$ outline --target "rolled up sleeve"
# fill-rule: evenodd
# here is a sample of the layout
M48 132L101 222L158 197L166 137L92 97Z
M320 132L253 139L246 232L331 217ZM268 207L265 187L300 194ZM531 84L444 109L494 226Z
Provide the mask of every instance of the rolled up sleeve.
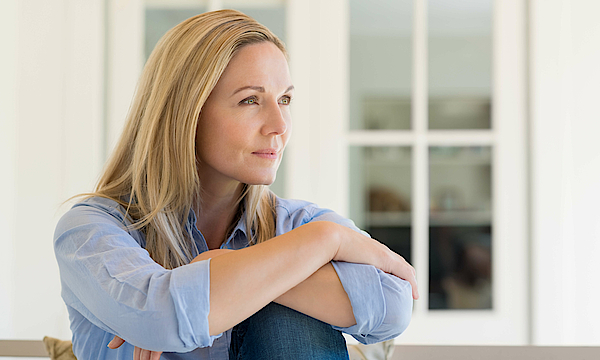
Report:
M199 347L210 346L218 336L210 336L208 326L210 275L210 259L168 270L157 264L124 227L117 217L98 208L82 204L77 205L61 218L56 228L54 246L61 276L63 300L71 307L100 329L119 336L132 345L149 350L180 352L187 352Z
M411 318L413 303L411 285L406 281L384 272L369 265L340 262L332 262L332 263L349 298L351 303L356 324L350 327L340 327L332 326L336 329L351 335L360 342L364 344L370 344L383 341L397 337L407 328Z

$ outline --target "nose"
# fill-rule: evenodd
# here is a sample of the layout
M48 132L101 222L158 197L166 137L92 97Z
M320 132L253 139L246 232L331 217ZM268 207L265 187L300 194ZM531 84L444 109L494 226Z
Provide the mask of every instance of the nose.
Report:
M283 135L287 130L288 126L284 112L276 102L275 104L269 104L265 109L266 111L264 123L261 132L264 135Z

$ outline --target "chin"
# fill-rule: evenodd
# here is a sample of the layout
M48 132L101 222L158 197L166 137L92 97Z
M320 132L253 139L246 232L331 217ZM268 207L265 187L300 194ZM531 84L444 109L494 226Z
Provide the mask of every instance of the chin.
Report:
M249 179L246 180L248 181L241 181L244 183L250 185L264 185L268 186L272 184L275 180L275 176L269 176L267 177L257 177Z

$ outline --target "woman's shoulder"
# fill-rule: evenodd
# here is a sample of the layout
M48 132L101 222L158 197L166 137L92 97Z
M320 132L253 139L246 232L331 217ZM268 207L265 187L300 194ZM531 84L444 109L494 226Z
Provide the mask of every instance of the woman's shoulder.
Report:
M97 196L92 196L83 199L73 205L59 220L55 228L54 237L55 241L60 237L71 233L86 234L108 234L117 233L122 234L124 232L135 238L138 243L143 243L142 236L139 232L131 227L131 223L125 215L126 211L124 207L117 201L105 197Z
M57 225L57 231L60 232L60 229L66 229L89 223L103 224L101 223L112 224L117 224L121 227L129 225L125 215L125 208L116 201L105 197L97 196L90 196L78 201L61 217Z
M113 199L101 196L91 196L84 199L73 205L69 212L79 212L88 210L104 212L112 216L121 222L125 220L125 216L126 210L120 203Z
M296 199L287 199L279 197L276 197L276 204L275 208L278 216L282 216L285 218L301 218L305 219L313 217L318 213L324 211L331 211L333 210L325 209L320 207L316 204L308 201Z
M276 207L277 221L277 227L282 229L282 232L288 231L310 222L317 221L330 221L358 230L352 221L327 208L323 208L316 204L308 201L293 199L286 199L277 197Z
M277 234L284 233L307 223L315 221L330 221L362 233L368 237L369 234L359 229L353 221L328 208L323 208L314 203L308 201L292 199L285 199L277 197L276 207L277 219Z

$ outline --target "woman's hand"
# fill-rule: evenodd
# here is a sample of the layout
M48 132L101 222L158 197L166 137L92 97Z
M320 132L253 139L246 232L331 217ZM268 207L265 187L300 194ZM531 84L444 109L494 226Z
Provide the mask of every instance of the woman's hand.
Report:
M159 360L162 353L163 352L153 351L142 349L136 346L134 350L133 360ZM116 335L107 346L111 349L115 349L121 346L125 341Z
M337 229L340 241L338 250L332 260L373 265L385 272L389 273L407 281L411 284L412 288L413 298L418 300L419 296L417 286L416 273L414 268L401 256L391 250L386 246L378 241L346 227L340 225Z

